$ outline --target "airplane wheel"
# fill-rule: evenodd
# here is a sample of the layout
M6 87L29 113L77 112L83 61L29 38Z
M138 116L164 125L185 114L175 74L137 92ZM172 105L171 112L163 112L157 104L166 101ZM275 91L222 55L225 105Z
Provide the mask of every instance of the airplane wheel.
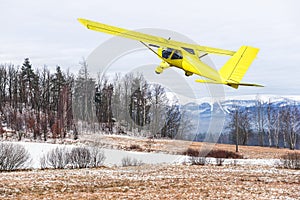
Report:
M190 76L194 74L190 72L185 72L186 77L187 76Z
M155 70L156 75L157 74L161 74L163 71L163 67L162 69L159 65Z

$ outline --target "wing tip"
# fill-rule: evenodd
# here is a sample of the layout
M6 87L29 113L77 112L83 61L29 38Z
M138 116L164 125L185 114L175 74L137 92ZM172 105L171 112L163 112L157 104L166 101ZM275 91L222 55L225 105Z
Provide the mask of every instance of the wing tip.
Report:
M80 23L86 27L87 27L87 25L88 23L86 19L81 18L77 18L77 19Z

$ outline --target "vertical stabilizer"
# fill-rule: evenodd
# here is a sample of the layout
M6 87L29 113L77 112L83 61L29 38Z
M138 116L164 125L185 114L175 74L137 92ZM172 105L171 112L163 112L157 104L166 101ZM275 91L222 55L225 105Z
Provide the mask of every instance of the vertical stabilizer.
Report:
M248 46L242 46L226 63L219 71L222 77L225 82L234 83L238 84L238 82L239 84L247 71L249 67L255 58L259 50L260 49Z

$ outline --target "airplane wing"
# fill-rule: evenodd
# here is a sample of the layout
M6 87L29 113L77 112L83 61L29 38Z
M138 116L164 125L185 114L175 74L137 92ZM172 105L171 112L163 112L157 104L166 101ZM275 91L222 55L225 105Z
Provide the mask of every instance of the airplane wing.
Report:
M79 18L78 21L86 27L91 30L92 30L118 36L127 38L143 42L152 45L154 44L163 47L167 47L175 49L183 49L188 52L192 54L196 50L203 52L214 54L225 55L233 56L235 52L234 51L226 50L215 48L210 47L191 44L181 42L172 40L170 40L160 37L147 34L134 31L127 30L122 28L116 27L85 19Z

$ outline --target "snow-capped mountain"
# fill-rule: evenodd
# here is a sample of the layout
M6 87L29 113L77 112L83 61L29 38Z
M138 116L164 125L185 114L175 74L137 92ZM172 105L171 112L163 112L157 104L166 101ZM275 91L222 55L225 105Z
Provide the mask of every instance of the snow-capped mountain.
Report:
M208 127L212 120L214 120L214 115L219 114L223 114L225 119L225 123L228 123L229 117L229 113L233 112L237 107L241 110L247 109L251 112L255 112L255 111L260 104L263 111L266 114L268 107L277 110L284 107L289 106L297 106L300 110L300 95L289 96L267 95L249 95L245 96L232 96L224 98L221 100L217 100L214 98L208 98L197 100L197 103L189 103L182 106L182 110L189 114L190 119L192 119L193 124L197 124L199 128L198 127L198 132L203 133L207 132Z

